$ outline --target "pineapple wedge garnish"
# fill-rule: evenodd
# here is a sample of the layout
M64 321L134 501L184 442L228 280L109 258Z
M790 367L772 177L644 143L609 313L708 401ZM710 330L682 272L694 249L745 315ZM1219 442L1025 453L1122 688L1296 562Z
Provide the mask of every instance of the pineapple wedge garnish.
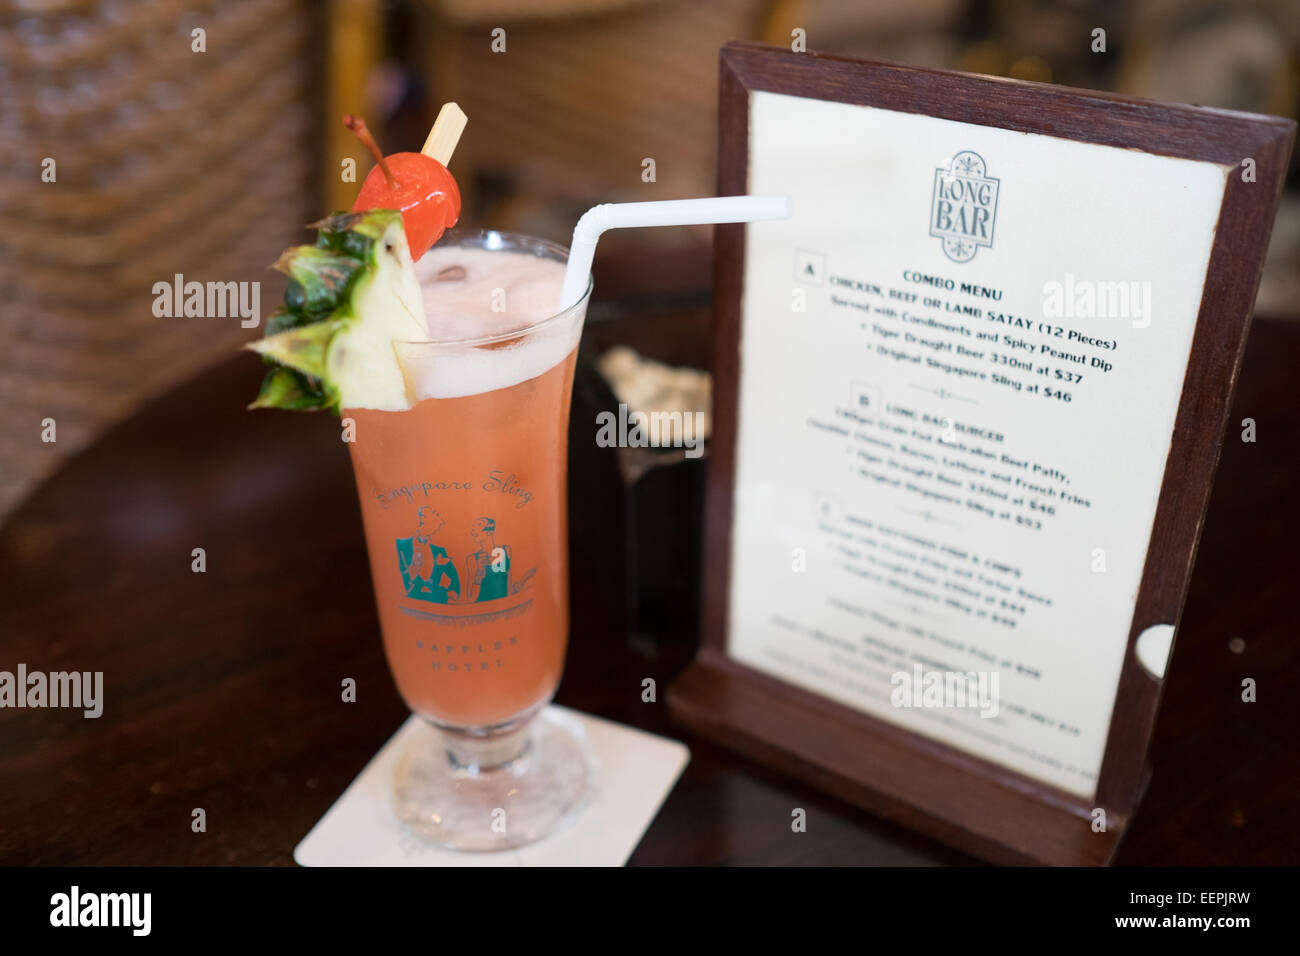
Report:
M259 395L249 408L332 409L337 413L343 407L400 410L409 407L405 382L393 344L428 339L420 288L408 247L400 211L373 210L360 213L338 213L314 225L320 230L317 245L287 249L274 266L290 278L284 305L268 319L264 338L246 345L274 366L263 381Z

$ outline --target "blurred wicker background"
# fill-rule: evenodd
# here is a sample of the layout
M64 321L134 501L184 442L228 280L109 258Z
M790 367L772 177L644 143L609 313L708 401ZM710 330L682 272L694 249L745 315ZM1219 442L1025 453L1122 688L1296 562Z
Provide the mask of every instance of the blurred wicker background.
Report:
M311 63L307 55L310 24L300 0L157 0L153 2L48 0L0 4L0 285L4 290L0 345L0 514L34 482L144 400L231 351L249 334L235 318L155 318L152 286L181 272L188 281L263 280L262 312L269 315L283 288L265 266L301 234L313 203ZM45 417L56 420L56 443L41 441ZM42 182L43 160L54 159L54 182ZM203 29L206 52L194 52L194 29Z
M372 160L338 124L343 112L363 112L387 150L418 149L441 101L457 99L471 119L452 166L466 199L464 222L566 239L580 211L597 202L711 194L714 180L717 48L729 39L758 39L789 46L794 28L806 30L807 49L1129 92L1174 101L1296 115L1300 29L1295 0L860 0L44 0L0 1L0 400L0 520L43 475L138 406L259 334L230 319L154 318L152 286L178 273L197 281L261 280L263 318L278 302L283 286L266 267L284 247L307 237L300 225L350 203L358 186L340 177L341 161L351 156L363 176ZM707 290L710 230L615 231L603 241L597 268L621 258L642 288ZM1300 206L1292 189L1279 219L1258 307L1261 313L1300 315ZM1092 54L1089 34L1098 25L1108 30L1108 54ZM58 442L41 442L41 420L56 419ZM57 162L57 182L40 181L45 157ZM195 28L206 30L206 53L191 52ZM645 159L654 159L654 181L643 179Z

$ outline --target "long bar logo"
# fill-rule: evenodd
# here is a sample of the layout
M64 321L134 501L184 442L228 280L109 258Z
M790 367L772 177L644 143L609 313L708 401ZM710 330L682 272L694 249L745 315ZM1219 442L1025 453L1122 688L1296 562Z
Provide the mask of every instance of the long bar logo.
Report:
M930 220L930 235L941 239L945 254L954 262L966 262L972 260L980 246L992 247L999 186L999 179L987 177L985 163L981 156L971 151L962 151L955 155L947 168L937 168L936 172Z

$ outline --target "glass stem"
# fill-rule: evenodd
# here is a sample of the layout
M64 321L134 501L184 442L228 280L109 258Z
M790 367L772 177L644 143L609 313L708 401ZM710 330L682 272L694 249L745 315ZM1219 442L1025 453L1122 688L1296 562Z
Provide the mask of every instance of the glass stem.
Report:
M459 733L442 729L441 735L449 761L455 769L474 773L498 770L520 758L528 749L530 720L513 729L488 736L479 736Z

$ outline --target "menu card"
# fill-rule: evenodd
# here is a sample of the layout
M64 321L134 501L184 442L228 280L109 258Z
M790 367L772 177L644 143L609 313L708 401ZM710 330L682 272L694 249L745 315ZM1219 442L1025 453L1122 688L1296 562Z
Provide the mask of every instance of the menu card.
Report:
M1095 793L1226 182L1228 166L853 104L751 90L749 98L749 193L792 195L793 218L746 227L727 653L746 666L1086 799ZM951 700L954 673L967 676L965 703Z

